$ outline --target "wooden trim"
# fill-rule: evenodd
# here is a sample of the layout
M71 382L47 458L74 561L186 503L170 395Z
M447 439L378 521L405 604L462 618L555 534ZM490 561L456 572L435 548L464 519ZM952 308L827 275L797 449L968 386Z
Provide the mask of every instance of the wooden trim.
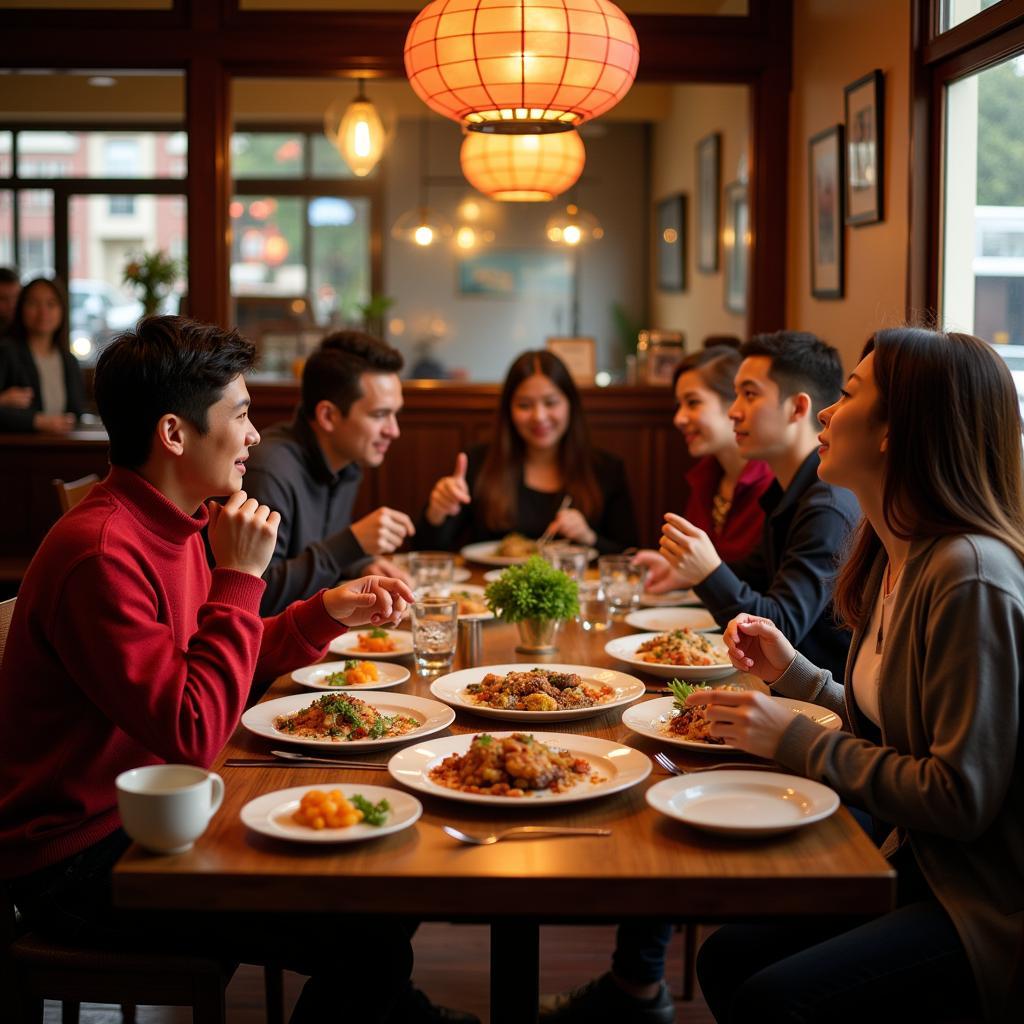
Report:
M932 104L931 89L932 71L919 58L924 43L928 38L931 0L913 0L911 10L911 53L909 97L910 103L910 150L908 184L908 246L906 300L906 319L911 323L926 322L929 309L934 316L934 299L929 295L931 283L936 280L933 252L935 221L931 179L933 152Z
M938 33L938 0L933 0L929 5L928 19L921 52L923 63L927 65L939 63L956 54L971 49L988 38L998 35L1024 21L1024 0L1004 0L943 33Z

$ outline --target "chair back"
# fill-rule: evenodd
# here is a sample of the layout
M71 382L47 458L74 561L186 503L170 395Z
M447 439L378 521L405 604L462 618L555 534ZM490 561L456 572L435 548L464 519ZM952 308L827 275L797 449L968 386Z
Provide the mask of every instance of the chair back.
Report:
M2 665L6 644L15 604L16 598L11 598L0 603L0 665Z
M53 483L61 509L62 514L67 512L85 498L88 493L99 479L98 475L93 473L68 483L61 479L54 479Z

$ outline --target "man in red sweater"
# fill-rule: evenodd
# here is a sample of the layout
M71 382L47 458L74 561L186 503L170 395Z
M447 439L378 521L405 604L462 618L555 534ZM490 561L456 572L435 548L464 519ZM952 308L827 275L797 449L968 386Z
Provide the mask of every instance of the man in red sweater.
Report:
M96 400L110 439L111 473L45 537L20 588L0 676L0 872L28 926L80 941L128 940L159 934L164 944L206 948L227 959L276 962L311 975L292 1021L327 1021L339 1015L334 980L339 922L322 915L149 915L142 919L111 908L109 871L128 844L117 813L115 777L126 769L166 761L209 766L236 727L251 687L322 656L330 640L350 625L398 621L413 594L403 582L373 575L320 593L261 620L262 575L274 550L279 516L241 491L248 449L260 440L248 417L249 398L242 374L254 364L255 348L238 334L174 317L153 317L113 343L101 356L95 375ZM471 1020L436 1008L410 986L411 952L407 925L360 925L360 943L346 943L346 969L374 994L365 1007L345 997L346 1019L364 1021ZM207 526L216 567L209 570L200 531ZM207 499L231 494L222 507ZM361 963L359 949L375 952Z

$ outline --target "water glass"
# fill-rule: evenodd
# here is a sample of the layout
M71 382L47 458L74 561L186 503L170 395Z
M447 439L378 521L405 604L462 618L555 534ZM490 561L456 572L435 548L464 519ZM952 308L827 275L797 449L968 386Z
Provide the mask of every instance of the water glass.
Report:
M412 602L411 609L412 641L416 665L420 675L433 675L447 670L451 667L457 644L457 619L458 602L453 599L423 599Z
M454 555L448 552L410 552L409 557L409 572L413 587L419 596L447 597L450 593L453 582L455 564Z
M582 580L587 566L589 552L586 548L564 541L556 541L542 545L541 554L550 564L578 582Z
M577 622L584 631L595 632L607 630L610 625L610 611L603 583L599 580L580 581L578 588L579 613L577 617Z
M604 555L599 558L599 572L613 616L621 616L638 607L646 576L646 566L632 564L633 557L629 555Z

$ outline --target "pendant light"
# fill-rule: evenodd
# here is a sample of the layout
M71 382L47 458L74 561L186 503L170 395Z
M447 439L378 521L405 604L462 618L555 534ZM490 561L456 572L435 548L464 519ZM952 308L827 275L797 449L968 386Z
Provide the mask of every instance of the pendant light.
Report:
M327 138L336 148L352 172L357 177L366 177L381 159L386 139L386 133L381 119L374 105L366 96L364 79L358 79L357 97L346 105L343 112L340 103L331 103L324 115L324 131Z
M581 175L585 162L585 149L577 131L571 131L547 135L498 135L467 132L460 151L460 161L463 172L470 184L480 192L498 201L549 201L572 186Z
M413 89L432 110L477 131L511 134L560 132L578 126L617 105L635 80L639 57L638 39L625 13L608 0L435 0L418 13L407 35L404 54L406 72Z
M452 226L442 215L428 207L427 200L429 160L428 135L428 119L420 119L420 167L419 200L417 206L403 213L395 222L391 230L392 237L423 248L427 248L452 234Z
M582 209L574 202L570 202L565 208L549 218L545 229L548 239L554 243L574 248L592 241L600 240L604 233L599 221L592 213Z

